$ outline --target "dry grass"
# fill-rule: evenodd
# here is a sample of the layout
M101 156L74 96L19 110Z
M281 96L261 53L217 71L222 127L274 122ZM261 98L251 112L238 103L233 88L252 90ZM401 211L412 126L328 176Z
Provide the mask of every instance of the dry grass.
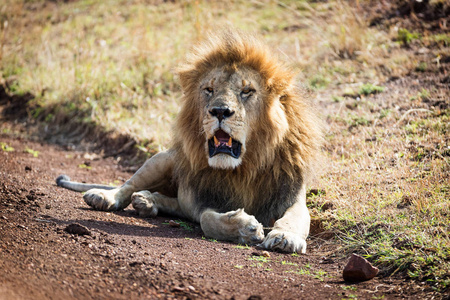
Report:
M42 109L30 113L35 116L46 113L42 119L50 126L57 124L60 115L72 111L82 111L82 120L137 137L145 148L164 148L169 145L170 127L177 112L181 92L173 70L183 58L189 47L214 25L219 26L230 25L259 34L280 53L282 58L301 71L299 81L315 90L320 108L328 125L326 152L328 166L318 185L327 193L313 197L310 204L313 214L323 219L328 227L337 233L336 242L340 247L336 254L354 251L365 254L380 266L385 274L400 273L442 289L449 287L450 212L450 166L448 87L418 80L387 82L391 77L402 77L415 70L440 73L440 58L449 56L449 34L429 35L409 39L406 31L401 31L408 41L432 48L426 55L411 50L399 41L399 27L379 29L369 26L362 12L346 1L175 1L171 2L122 0L61 2L8 0L0 5L0 80L8 85L9 92L17 94L31 92ZM334 207L324 212L320 204L329 201ZM375 95L370 95L375 85L386 88ZM432 106L437 101L444 103L442 110Z
M438 288L447 288L450 284L448 274L450 266L448 262L450 245L449 225L450 221L450 175L449 145L450 119L449 110L443 111L425 109L423 101L413 96L389 94L382 93L359 101L347 98L335 104L338 114L329 115L328 149L330 168L321 181L326 187L326 195L322 195L319 200L313 199L313 204L328 202L333 203L334 209L325 213L318 210L318 215L323 213L328 219L328 229L340 231L339 237L343 242L343 246L336 252L347 253L355 250L370 257L382 267L383 274L387 275L400 272L410 277L429 282ZM386 101L391 101L394 107L383 108ZM437 99L440 95L436 93L432 98ZM403 106L395 108L399 104Z

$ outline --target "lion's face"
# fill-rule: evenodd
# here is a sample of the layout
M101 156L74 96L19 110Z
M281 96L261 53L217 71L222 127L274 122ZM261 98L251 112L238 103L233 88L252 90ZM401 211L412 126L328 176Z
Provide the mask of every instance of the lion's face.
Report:
M263 108L261 78L258 73L250 69L234 69L222 67L211 70L203 79L200 83L199 88L199 96L203 109L202 113L203 127L204 134L206 138L204 142L209 165L214 168L228 169L235 168L240 165L247 150L247 141L251 133L251 130L256 122Z

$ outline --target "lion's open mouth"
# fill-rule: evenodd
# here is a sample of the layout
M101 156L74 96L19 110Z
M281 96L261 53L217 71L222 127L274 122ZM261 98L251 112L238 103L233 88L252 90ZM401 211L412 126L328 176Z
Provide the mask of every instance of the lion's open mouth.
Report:
M231 138L231 136L225 132L223 130L219 129L212 138L208 140L209 156L212 157L221 153L230 155L234 158L239 158L241 151L241 143Z

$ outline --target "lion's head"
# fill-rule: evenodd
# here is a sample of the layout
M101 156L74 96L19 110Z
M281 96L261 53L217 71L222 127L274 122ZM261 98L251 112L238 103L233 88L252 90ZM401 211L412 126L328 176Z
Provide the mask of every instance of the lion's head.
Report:
M182 106L175 128L175 147L182 151L191 170L203 170L209 167L213 169L253 173L269 169L276 175L282 173L292 176L308 169L320 145L320 131L317 125L317 121L309 106L294 84L294 74L275 57L262 42L250 35L232 30L228 30L216 35L210 35L208 39L193 49L185 64L180 67L179 74L184 96Z
M259 117L263 115L264 107L264 91L263 80L257 71L245 66L238 67L224 65L212 69L200 80L198 98L203 105L200 115L202 122L202 131L205 137L204 144L205 152L208 158L209 166L222 169L233 169L240 165L245 157L249 138L253 133L253 129L258 127ZM285 115L280 114L281 122L286 123Z

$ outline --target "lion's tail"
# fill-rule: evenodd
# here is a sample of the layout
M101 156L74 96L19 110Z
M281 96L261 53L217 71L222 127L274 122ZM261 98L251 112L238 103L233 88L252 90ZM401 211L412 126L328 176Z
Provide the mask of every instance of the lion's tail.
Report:
M75 191L80 192L84 192L94 188L100 189L109 190L116 188L117 187L107 185L82 183L71 181L69 176L65 175L61 175L56 178L56 184L61 187Z

